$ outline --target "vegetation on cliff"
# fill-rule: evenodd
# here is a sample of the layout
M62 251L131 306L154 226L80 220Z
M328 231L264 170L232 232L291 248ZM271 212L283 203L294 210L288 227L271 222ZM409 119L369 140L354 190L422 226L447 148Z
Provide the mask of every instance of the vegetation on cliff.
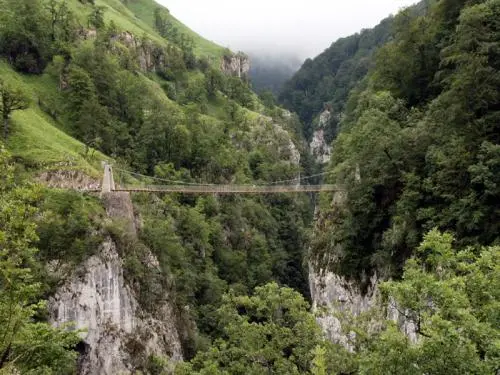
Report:
M327 107L334 115L326 126L327 132L327 141L331 142L336 135L340 115L344 110L347 99L352 89L356 87L365 76L372 65L372 56L375 50L387 42L392 34L393 18L387 18L374 28L361 31L360 33L340 39L334 43L322 53L313 59L307 59L293 77L285 83L279 94L279 102L286 108L297 113L304 125L303 130L306 137L310 139L314 130L314 119Z
M42 179L56 186L59 178L74 173L87 176L88 184L95 185L100 175L100 161L111 160L119 167L161 179L209 183L253 183L294 178L302 169L299 160L301 141L298 120L278 107L264 105L243 80L219 69L221 58L232 59L231 53L204 40L176 21L169 12L152 1L67 1L1 0L0 5L0 78L4 87L28 104L9 111L9 131L4 143L13 156L17 180ZM41 297L49 297L80 264L98 251L100 243L107 237L114 238L123 259L127 282L135 287L143 308L154 310L163 299L162 290L168 290L177 313L177 326L181 334L185 358L189 358L210 342L215 331L214 314L229 288L245 293L272 280L293 287L307 295L307 275L303 261L308 226L312 219L309 197L240 197L134 196L135 205L142 218L138 239L132 242L118 222L110 223L99 199L74 192L43 189L35 205L40 212L35 221L37 236L31 240L40 249L33 257ZM149 249L158 260L160 272L148 275L141 256ZM137 360L137 370L147 371L148 361ZM44 323L48 318L41 312L35 319ZM61 360L75 358L70 350ZM10 361L15 353L3 352Z
M220 328L218 338L208 350L200 353L187 365L179 365L175 374L261 374L265 372L276 374L374 374L378 375L397 374L494 374L498 369L500 333L498 329L499 309L500 247L482 248L479 256L473 249L457 250L452 246L453 236L432 230L425 238L405 267L403 281L383 282L380 304L355 319L347 313L339 313L344 332L349 339L350 351L339 345L334 345L324 339L302 296L290 289L271 284L256 289L252 296L226 295L217 315ZM417 342L412 342L394 321L387 319L387 306L397 309L407 322L411 322L416 328Z
M345 205L331 204L329 193L321 196L320 230L312 238L311 259L305 259L313 210L308 196L235 196L133 195L139 236L132 238L119 220L111 221L98 197L74 192L41 188L27 180L50 180L69 171L85 175L91 181L99 176L103 158L124 169L159 180L211 183L252 183L294 179L307 165L297 159L304 141L298 118L276 106L270 95L256 96L245 81L220 70L221 57L232 59L231 54L192 32L151 0L0 0L0 96L9 99L0 106L6 131L0 155L0 374L74 374L78 336L49 326L44 302L84 260L96 253L104 238L112 238L123 261L124 275L144 310L154 310L170 295L186 361L174 370L180 374L347 374L492 374L498 370L499 348L499 197L500 0L430 2L426 15L407 10L373 30L340 41L314 61L308 61L292 82L292 91L282 97L309 124L327 100L342 117L336 117L333 159L327 170L332 182L344 184L348 192ZM396 280L383 284L380 304L367 316L342 318L353 352L326 341L309 309L306 265L309 260L322 267L326 258L335 272L354 278L372 272ZM148 356L139 339L134 338L134 371L151 374L171 373L173 368L166 358ZM412 343L386 315L390 303L415 327L418 341ZM151 253L158 262L154 272L144 263Z
M362 271L373 270L387 277L397 275L426 232L435 227L453 233L459 246L478 246L498 243L499 225L498 186L500 173L498 116L500 107L499 74L500 3L496 0L486 1L442 1L434 3L426 16L410 17L407 10L395 17L395 38L378 51L374 67L366 80L365 89L353 91L344 114L339 135L333 144L333 156L329 168L331 181L345 184L349 193L344 207L330 207L325 199L323 207L323 227L328 228L315 236L312 253L319 261L326 256L338 259L335 271L358 278Z
M44 284L38 271L40 265L37 260L38 252L34 246L37 242L36 221L37 208L36 204L40 199L40 190L33 186L16 183L14 177L14 167L9 155L3 146L0 146L0 374L22 373L27 374L44 374L71 373L77 353L71 350L78 341L77 334L63 329L54 329L39 317L44 314L46 302L43 298Z

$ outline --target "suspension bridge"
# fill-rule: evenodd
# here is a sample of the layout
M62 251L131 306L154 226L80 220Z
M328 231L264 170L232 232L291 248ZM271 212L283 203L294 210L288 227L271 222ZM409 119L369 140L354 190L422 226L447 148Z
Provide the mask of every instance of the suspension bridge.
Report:
M301 185L300 181L306 180L326 174L325 173L284 181L277 181L272 183L247 185L237 184L202 184L182 182L151 177L119 169L119 171L130 176L143 177L163 184L154 185L148 184L115 184L112 165L104 162L104 174L101 189L101 193L122 192L139 192L162 193L206 194L255 194L288 193L323 192L328 192L343 191L339 186L331 184L311 185Z

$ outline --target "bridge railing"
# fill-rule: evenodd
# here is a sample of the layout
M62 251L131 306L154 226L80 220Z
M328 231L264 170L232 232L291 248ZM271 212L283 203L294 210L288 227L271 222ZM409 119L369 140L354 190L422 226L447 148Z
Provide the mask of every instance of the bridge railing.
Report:
M115 191L142 192L171 192L199 194L206 193L228 194L233 193L271 193L316 192L339 191L343 190L336 185L324 184L326 185L272 185L268 186L258 185L148 185L138 186L126 185L116 186Z

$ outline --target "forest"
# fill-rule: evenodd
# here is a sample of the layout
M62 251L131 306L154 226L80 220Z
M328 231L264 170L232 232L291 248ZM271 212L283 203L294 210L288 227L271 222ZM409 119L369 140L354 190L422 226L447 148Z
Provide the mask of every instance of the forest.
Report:
M0 112L2 116L0 148L0 374L83 374L89 344L84 339L91 329L75 329L70 320L56 325L50 307L67 284L86 278L82 265L102 255L104 242L114 244L127 291L137 300L137 320L150 316L160 321L166 304L174 311L170 324L178 332L182 357L150 350L148 338L136 330L123 335L120 327L101 327L109 337L123 336L120 354L128 359L126 371L131 374L264 374L497 374L500 369L500 0L429 0L401 11L375 28L338 41L314 60L308 60L287 83L276 101L270 93L255 94L247 80L221 68L220 61L235 59L239 56L200 37L152 0L0 0ZM80 181L99 181L102 160L110 160L118 168L157 179L210 184L256 184L295 179L318 170L306 148L319 114L327 106L335 113L328 127L333 153L323 173L325 182L343 186L347 194L340 204L336 194L235 196L132 193L135 234L130 233L129 223L111 216L104 196L46 184L62 176L78 176ZM368 277L376 274L380 281L376 304L358 315L340 308L335 312L346 341L328 341L317 320L329 312L312 308L309 270L335 273L366 291ZM387 312L391 305L414 332L410 336Z

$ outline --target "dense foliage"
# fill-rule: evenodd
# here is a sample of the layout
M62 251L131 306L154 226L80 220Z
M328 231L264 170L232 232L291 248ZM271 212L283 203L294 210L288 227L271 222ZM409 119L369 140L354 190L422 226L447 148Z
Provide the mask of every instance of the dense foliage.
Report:
M300 123L270 101L261 101L251 90L247 82L220 71L213 57L197 54L196 40L176 25L167 10L158 6L151 8L151 32L140 36L121 28L120 23L108 19L108 8L88 2L78 3L72 0L21 1L3 0L0 4L1 14L0 53L16 71L23 74L33 92L22 92L18 80L6 78L10 92L21 97L34 96L31 106L44 112L56 126L83 142L81 153L84 160L93 161L95 149L115 159L117 166L162 180L210 183L254 183L295 178L302 168L297 157L300 150ZM306 196L236 197L136 196L134 202L143 219L138 238L131 236L119 221L109 223L99 200L76 193L46 190L38 205L42 213L38 221L39 264L47 263L58 272L48 272L40 265L39 273L44 279L43 292L48 295L85 260L97 253L104 238L111 235L124 261L125 278L134 288L142 307L152 312L161 305L167 290L175 308L185 356L189 358L208 343L219 328L215 325L215 312L222 303L222 295L232 288L246 294L257 286L273 281L293 287L307 295L307 273L303 261L307 238L307 228L312 220L310 199ZM159 272L151 272L144 262L145 255L152 252L159 261ZM13 121L11 138L22 132L23 123ZM18 27L15 20L29 14L30 24ZM66 165L60 161L48 166L56 173Z
M307 275L302 264L307 237L304 229L310 221L310 208L307 199L300 201L285 197L256 199L237 197L220 198L204 197L189 199L178 197L165 197L161 200L146 196L136 199L144 220L144 227L141 233L141 241L157 255L165 280L165 285L169 285L176 298L178 308L183 310L186 305L191 306L189 315L185 310L180 314L186 327L190 317L196 319L199 335L186 338L186 354L191 355L221 329L216 323L215 311L222 302L222 295L230 289L236 290L240 293L248 293L255 287L274 280L294 288L307 295ZM145 295L146 305L154 305L155 295Z
M357 34L338 40L322 53L313 59L307 59L297 73L289 80L285 84L279 95L279 101L287 108L297 113L304 125L304 133L309 139L314 129L313 120L326 106L334 113L331 123L327 125L329 142L335 136L340 115L344 110L349 93L366 75L372 63L372 54L377 48L386 43L391 35L393 19L388 17L373 29L366 29Z
M221 335L207 351L199 353L188 366L184 365L179 366L175 374L250 374L255 375L264 373L281 374L319 374L326 369L325 353L341 360L341 355L348 352L344 349L333 345L324 339L314 317L308 310L308 304L299 293L289 288L281 288L275 283L256 288L253 296L239 296L232 294L225 295L223 304L217 312ZM348 362L336 363L329 357L329 373L335 373L348 367Z
M434 227L453 232L458 244L475 246L497 243L499 230L499 192L500 161L499 157L500 69L498 52L500 36L500 2L496 0L483 1L441 1L434 4L427 15L410 18L406 10L396 17L396 38L378 51L375 67L367 80L365 91L354 92L350 99L340 133L334 144L334 152L330 168L333 180L345 184L349 192L345 206L325 209L323 225L330 229L318 234L313 254L321 258L327 253L338 258L337 271L355 276L364 270L376 268L385 275L392 275L401 268L426 231Z
M79 340L75 333L53 328L40 318L44 313L46 302L42 300L43 284L37 271L40 265L37 259L37 250L34 246L37 240L35 216L37 212L35 205L40 198L38 189L32 186L15 184L13 165L4 147L0 143L0 374L22 373L27 374L73 374L76 362L76 352L71 350Z
M334 113L328 137L338 135L328 172L332 182L344 185L347 194L323 195L318 229L313 237L310 260L322 267L325 258L337 273L356 278L371 272L397 280L382 285L382 302L365 317L343 317L352 351L326 341L309 310L305 251L308 247L308 226L312 219L311 197L278 195L253 197L230 196L134 195L138 237L119 221L107 218L100 199L73 192L39 189L21 182L37 173L40 165L57 172L68 164L61 160L23 165L24 159L17 158L17 175L3 148L0 153L0 373L62 374L74 372L76 335L46 324L45 299L83 261L97 252L104 238L112 238L123 261L124 277L145 312L153 312L168 298L173 307L186 361L175 369L180 374L403 374L493 374L499 359L499 251L500 121L500 0L431 0L426 15L410 9L372 29L339 41L317 59L307 61L281 96L284 103L299 113L309 137L313 119L327 102ZM83 142L79 157L92 164L96 149L115 159L115 166L141 173L117 175L117 182L132 182L241 183L250 184L295 178L310 162L305 156L297 163L303 141L298 119L278 107L268 91L257 97L246 82L218 70L221 55L202 56L195 37L176 23L167 10L145 0L100 3L120 5L110 21L109 9L91 1L61 0L0 0L0 55L8 73L0 77L1 110L7 145L21 141L25 121L39 111L39 117ZM173 369L162 358L134 358L136 369L152 375ZM388 304L414 326L418 340L412 342L387 317ZM137 20L129 24L115 15L138 8ZM137 27L140 18L150 20L142 36L123 27ZM152 270L151 255L159 262Z
M483 248L479 256L470 248L458 251L452 247L453 236L434 230L427 234L422 244L417 248L415 257L409 260L405 268L403 281L393 281L381 284L382 298L375 307L361 316L354 318L346 313L340 316L351 350L326 342L322 337L305 301L294 291L271 284L256 289L252 296L225 295L222 307L218 310L218 323L221 327L219 337L209 349L200 353L188 364L178 365L176 374L261 374L265 372L275 374L373 374L377 375L418 374L495 374L498 369L499 355L500 247ZM387 306L397 310L407 323L414 326L416 336L413 341L403 333L394 321L387 319Z

